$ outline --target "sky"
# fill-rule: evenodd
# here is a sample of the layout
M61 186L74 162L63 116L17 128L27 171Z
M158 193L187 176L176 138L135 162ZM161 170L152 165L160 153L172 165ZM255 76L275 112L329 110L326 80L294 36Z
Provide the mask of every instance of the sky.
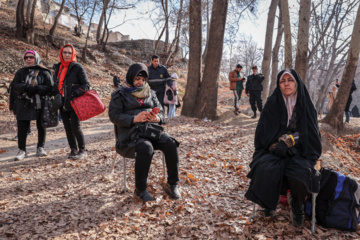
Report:
M142 4L141 8L126 10L126 18L138 19L131 21L127 22L121 26L114 28L113 31L118 31L124 35L130 35L130 39L136 40L137 39L157 39L156 29L154 28L153 24L148 15L139 15L138 12L140 10L145 12L151 10L151 5ZM241 22L239 33L248 36L252 36L254 41L258 42L258 47L263 48L264 44L268 11L270 4L270 0L263 0L259 5L258 14L258 18L251 21L247 21ZM111 19L110 27L115 25L120 22L121 22L124 17L124 10L118 14Z

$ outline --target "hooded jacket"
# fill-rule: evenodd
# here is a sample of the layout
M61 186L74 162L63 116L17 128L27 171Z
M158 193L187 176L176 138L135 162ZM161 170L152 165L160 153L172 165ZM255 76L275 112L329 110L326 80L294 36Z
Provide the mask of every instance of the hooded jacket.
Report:
M117 135L116 137L117 141L116 148L118 153L123 156L133 158L135 157L135 145L146 140L143 138L139 138L136 142L132 142L128 144L123 143L127 138L131 129L134 127L133 120L136 115L143 111L147 111L149 112L155 107L159 107L160 111L158 115L160 119L160 125L164 118L164 112L162 107L156 96L155 91L151 90L151 95L146 98L142 106L131 93L127 92L123 86L120 86L117 90L113 92L109 106L109 116L110 120L114 123ZM126 76L126 81L132 85L134 79L140 71L145 71L148 75L147 67L143 64L139 63L135 63L130 67ZM165 143L170 136L164 132L159 141L160 142ZM157 124L156 122L151 124Z

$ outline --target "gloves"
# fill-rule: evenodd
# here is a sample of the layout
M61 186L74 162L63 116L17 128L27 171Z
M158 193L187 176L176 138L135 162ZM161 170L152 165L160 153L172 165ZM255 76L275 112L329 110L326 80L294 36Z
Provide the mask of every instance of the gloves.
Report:
M26 89L27 93L30 95L34 95L38 92L38 88L36 86L32 87L33 86L28 86Z
M272 150L273 153L277 156L283 158L287 157L288 146L287 146L285 142L281 141L280 140Z

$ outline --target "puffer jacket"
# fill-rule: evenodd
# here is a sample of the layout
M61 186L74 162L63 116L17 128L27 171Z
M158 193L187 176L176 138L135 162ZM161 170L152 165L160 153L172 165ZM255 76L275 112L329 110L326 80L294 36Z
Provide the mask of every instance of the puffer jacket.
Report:
M76 62L71 62L68 68L65 78L63 88L64 86L64 94L63 101L64 103L63 110L67 111L71 111L72 109L70 102L73 98L78 97L82 95L90 89L90 83L86 74L84 67L80 63ZM53 66L55 71L53 79L54 78L55 85L53 93L54 95L59 93L57 77L61 62Z
M246 88L245 90L247 94L248 93L251 91L262 91L263 89L263 87L262 82L263 82L265 78L263 74L255 74L257 75L252 74L247 77Z
M121 86L120 88L113 92L109 106L109 116L110 120L114 123L116 129L117 135L117 142L116 146L117 152L124 157L135 158L135 145L146 140L143 138L139 138L136 142L132 142L128 144L122 143L127 140L130 130L134 127L133 120L136 115L143 111L147 111L149 112L155 107L159 107L160 111L158 115L160 119L160 125L163 121L164 117L164 112L162 107L156 96L155 91L151 90L151 96L147 97L144 102L142 106L140 104L132 94L128 92ZM164 132L158 142L165 143L171 136Z
M35 66L20 68L16 73L12 83L11 91L13 91L14 100L14 104L12 107L16 116L17 120L36 120L37 116L40 112L39 110L35 109L35 105L30 103L31 99L35 103L36 99L35 94L39 94L42 108L43 108L44 104L44 100L46 95L50 95L52 91L53 82L50 70L45 67L41 65L35 65ZM33 70L39 72L36 78L37 82L35 93L32 94L30 93L29 84L25 83L27 75Z

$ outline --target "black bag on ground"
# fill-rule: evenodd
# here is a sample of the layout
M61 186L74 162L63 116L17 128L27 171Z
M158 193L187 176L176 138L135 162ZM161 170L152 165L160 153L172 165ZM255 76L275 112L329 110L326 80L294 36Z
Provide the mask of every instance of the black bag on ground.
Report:
M53 108L53 97L48 97L47 95L44 102L44 106L42 110L42 124L44 128L56 127L59 123L58 110Z
M321 174L320 191L316 199L316 217L317 223L327 228L334 228L347 231L355 231L360 220L359 212L360 208L359 201L359 197L360 193L359 184L353 179L329 168L323 168L320 170ZM307 204L307 213L311 213L311 199L308 199Z

